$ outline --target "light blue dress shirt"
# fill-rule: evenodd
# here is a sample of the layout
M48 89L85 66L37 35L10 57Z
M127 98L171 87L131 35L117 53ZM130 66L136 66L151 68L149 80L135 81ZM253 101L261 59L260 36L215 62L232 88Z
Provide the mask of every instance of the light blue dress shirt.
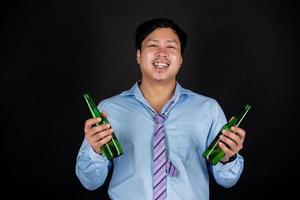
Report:
M169 158L178 170L178 175L174 177L167 176L167 200L209 200L209 178L208 171L210 171L218 184L224 187L231 187L237 182L242 172L244 160L240 154L235 160L224 165L221 162L214 166L207 164L202 154L219 131L226 122L226 118L219 104L213 99L193 92L183 88L177 83L174 95L164 106L161 113L166 115L165 123L167 152ZM152 181L152 142L154 129L156 124L154 118L156 113L145 99L142 94L139 87L139 81L130 89L120 94L104 100L98 106L100 110L108 112L108 119L113 129L123 148L124 154L113 160L113 171L108 192L111 199L116 200L152 200L153 196ZM84 139L77 157L76 170L76 174L83 186L89 190L93 190L101 186L106 179L108 172L112 167L112 163L102 155L95 153L92 149L88 142Z

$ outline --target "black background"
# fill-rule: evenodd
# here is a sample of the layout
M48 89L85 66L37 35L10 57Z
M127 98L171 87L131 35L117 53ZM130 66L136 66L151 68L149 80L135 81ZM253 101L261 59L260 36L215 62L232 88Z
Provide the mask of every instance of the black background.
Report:
M102 187L94 191L86 191L75 176L76 157L83 138L83 125L88 116L83 103L82 94L89 90L97 101L107 98L131 87L140 77L139 68L135 61L135 55L133 31L138 24L147 19L155 17L169 17L179 24L189 35L188 45L184 57L183 67L178 76L178 81L185 87L218 100L228 117L239 111L244 102L254 105L243 125L247 132L246 140L241 153L245 159L245 168L240 180L233 188L225 189L211 182L211 199L267 199L283 196L287 198L297 193L295 189L299 172L299 110L297 104L299 84L299 43L297 14L298 6L290 1L239 0L185 1L95 1L78 1L56 0L54 1L31 1L2 3L1 50L1 72L0 76L1 86L1 181L3 185L1 193L11 196L34 197L41 198L50 197L70 199L107 199L107 183Z

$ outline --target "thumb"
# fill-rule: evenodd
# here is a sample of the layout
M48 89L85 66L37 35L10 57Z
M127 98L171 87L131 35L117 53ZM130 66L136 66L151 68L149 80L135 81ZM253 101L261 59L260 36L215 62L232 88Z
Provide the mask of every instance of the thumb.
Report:
M101 111L101 117L103 117L107 118L108 115L107 112L103 111L102 113Z

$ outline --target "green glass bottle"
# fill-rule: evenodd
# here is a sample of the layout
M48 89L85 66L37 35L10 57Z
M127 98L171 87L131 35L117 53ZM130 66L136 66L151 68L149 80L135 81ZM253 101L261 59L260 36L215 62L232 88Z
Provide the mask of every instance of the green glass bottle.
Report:
M208 160L211 164L215 165L223 158L225 154L223 150L218 145L220 141L220 135L222 134L222 130L230 130L232 126L236 126L238 127L250 109L251 107L250 105L246 104L242 110L237 116L233 116L230 121L223 126L221 130L218 134L214 139L207 149L206 149L202 155L204 158Z
M112 139L109 142L102 146L102 150L106 157L110 160L112 160L117 157L123 154L123 151L121 146L113 131L112 135ZM101 121L96 124L96 125L100 125L105 123L109 123L108 119L104 117L101 116L101 113L95 104L90 94L87 93L83 95L85 101L88 109L91 116L92 117L96 118L97 117L101 117Z

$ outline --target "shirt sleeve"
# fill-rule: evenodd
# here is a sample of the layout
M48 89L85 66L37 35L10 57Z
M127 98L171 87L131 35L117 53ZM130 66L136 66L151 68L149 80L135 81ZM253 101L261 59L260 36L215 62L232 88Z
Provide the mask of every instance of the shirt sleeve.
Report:
M238 154L235 160L234 161L223 164L220 162L216 165L215 166L211 165L210 167L211 173L212 171L213 176L218 184L226 188L228 188L234 186L237 182L243 170L244 162L244 160L242 156ZM218 103L215 103L212 114L213 116L213 125L212 125L210 134L211 136L209 141L213 141L212 140L219 132L223 126L227 121L224 113Z
M213 166L212 167L212 171L215 179L218 184L226 188L228 188L234 186L237 182L242 172L243 168L244 161L242 156L238 154L235 160L231 162L224 164L223 165L220 161L217 165Z
M103 185L107 177L109 168L110 168L111 164L107 158L103 155L97 154L99 153L94 152L92 148L85 138L78 153L76 163L76 174L82 185L89 190L93 190Z

